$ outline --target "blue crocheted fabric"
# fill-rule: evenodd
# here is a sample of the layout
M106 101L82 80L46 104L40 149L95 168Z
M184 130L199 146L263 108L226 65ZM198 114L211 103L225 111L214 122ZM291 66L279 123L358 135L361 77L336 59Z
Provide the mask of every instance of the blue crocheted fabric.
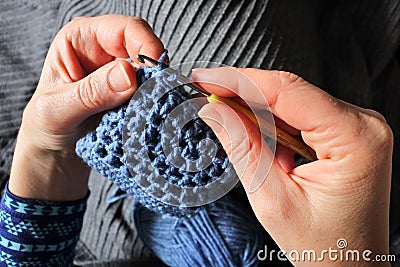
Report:
M197 188L213 185L218 187L225 186L228 190L236 184L237 180L236 175L221 145L212 131L201 119L190 117L196 114L200 106L191 101L191 95L181 86L176 83L176 74L160 71L168 66L163 62L166 52L159 60L160 64L154 68L144 67L137 71L138 83L141 84L150 79L145 85L151 89L147 92L143 85L139 88L130 102L105 114L97 128L78 141L76 147L76 152L88 165L113 182L121 189L134 196L135 200L155 212L166 213L176 216L188 216L198 209L196 203L207 203L206 198L211 194ZM200 144L204 144L204 140L211 140L214 145L199 154ZM165 155L165 147L169 146L171 141L178 144L172 151L171 155ZM173 111L180 113L170 123L166 122ZM196 191L194 202L186 196ZM178 133L179 124L183 125ZM216 180L221 176L226 178ZM183 106L182 110L176 108ZM181 105L187 102L190 104Z

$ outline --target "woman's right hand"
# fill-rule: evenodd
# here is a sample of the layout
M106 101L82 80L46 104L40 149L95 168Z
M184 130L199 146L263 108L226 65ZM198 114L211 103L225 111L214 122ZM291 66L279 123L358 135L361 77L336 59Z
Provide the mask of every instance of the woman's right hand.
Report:
M286 251L296 250L300 252L307 250L314 250L319 254L330 247L337 250L337 240L343 238L347 240L347 249L370 250L374 253L388 254L389 234L389 203L393 140L392 132L382 116L376 112L364 109L336 99L320 89L291 73L253 69L217 68L194 70L192 74L194 80L210 92L220 96L231 97L238 95L247 102L257 105L269 105L273 113L287 124L286 127L301 134L305 142L316 151L318 160L296 167L293 163L293 153L282 147L278 146L276 155L272 155L256 127L242 114L221 103L205 105L199 114L215 132L226 151L246 191L254 212L261 223L281 248ZM252 180L263 181L266 177L264 183L253 193L249 189ZM296 265L310 266L313 262L297 262ZM325 260L330 266L333 262L326 253ZM334 261L339 265L348 265L346 262ZM273 161L271 169L264 163ZM371 264L361 260L357 265ZM314 261L318 266L322 263Z

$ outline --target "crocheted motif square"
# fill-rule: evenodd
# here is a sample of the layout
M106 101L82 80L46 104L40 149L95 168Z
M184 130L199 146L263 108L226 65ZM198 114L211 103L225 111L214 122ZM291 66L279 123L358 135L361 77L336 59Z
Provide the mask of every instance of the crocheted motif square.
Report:
M166 53L159 58L159 65L153 68L145 67L138 69L137 74L138 85L142 85L135 93L130 102L106 113L97 128L79 140L76 145L76 152L86 163L105 177L113 182L122 190L134 196L135 200L155 212L166 213L176 216L189 216L201 206L221 197L237 184L238 179L235 172L217 138L211 130L197 115L200 106L183 87L177 83L177 75L162 70L169 66L163 63ZM207 148L201 150L201 145Z

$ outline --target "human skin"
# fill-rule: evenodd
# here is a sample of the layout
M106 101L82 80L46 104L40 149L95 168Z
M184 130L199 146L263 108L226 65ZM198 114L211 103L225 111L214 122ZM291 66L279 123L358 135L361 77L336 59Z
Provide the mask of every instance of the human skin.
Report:
M226 67L215 69L196 69L192 74L194 80L209 92L226 97L239 96L250 105L258 107L268 105L275 116L280 117L279 125L294 133L299 133L307 144L316 151L318 160L296 167L293 161L293 153L279 145L274 156L261 137L258 129L241 113L222 103L211 103L204 106L198 114L213 129L228 155L245 189L251 205L259 221L282 249L288 252L294 249L300 251L313 249L318 253L329 248L338 249L336 241L341 238L347 239L347 249L357 249L361 252L368 249L377 254L387 254L389 250L389 204L393 142L393 133L381 115L374 111L361 108L337 99L292 73L254 69L239 69ZM390 265L390 263L330 261L326 255L324 263L330 266L365 265ZM249 192L251 180L265 181L257 190ZM322 262L292 262L297 266L322 266ZM263 162L272 162L271 169L267 168Z
M136 72L132 64L118 58L135 57L139 52L158 59L164 49L163 45L147 23L140 18L115 15L108 15L99 17L75 19L64 27L56 36L49 49L37 88L31 99L25 108L15 150L9 183L9 190L20 197L54 201L64 201L82 199L88 192L87 186L90 169L74 152L75 143L99 122L99 113L121 105L130 98L136 89Z
M334 246L337 239L346 238L350 246L359 249L369 248L375 253L388 253L388 214L393 138L390 129L379 114L339 101L294 75L282 72L243 69L237 70L249 77L260 89L266 100L258 105L270 104L273 112L290 131L302 134L305 141L317 152L318 161L295 168L289 151L279 147L275 158L262 143L258 130L242 115L221 104L206 105L200 113L214 130L224 146L245 188L248 189L250 181L254 176L267 176L267 180L254 192L248 195L254 211L261 223L282 249L326 249ZM56 36L48 52L38 86L25 110L15 150L8 189L19 197L53 201L65 201L81 199L87 194L89 167L77 157L74 150L76 141L97 125L102 112L121 105L130 98L136 89L135 68L129 63L117 58L135 57L139 52L158 59L164 48L145 21L138 18L114 15L92 18L79 18L66 25ZM220 68L211 72L198 71L192 76L199 81L213 81L231 88L233 92L214 85L203 85L208 90L227 97L238 94L247 101L258 102L252 93L242 89L243 81L238 81L236 76L226 72L233 69ZM271 171L267 173L257 163L274 160ZM219 122L225 127L219 130L213 121Z

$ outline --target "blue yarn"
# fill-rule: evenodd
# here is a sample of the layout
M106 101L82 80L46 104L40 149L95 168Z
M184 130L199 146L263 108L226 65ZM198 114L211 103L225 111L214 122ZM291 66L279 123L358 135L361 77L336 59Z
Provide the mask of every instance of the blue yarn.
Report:
M140 205L134 208L134 217L139 236L147 247L165 263L169 266L189 267L198 266L218 266L245 267L258 265L257 252L264 247L264 237L265 233L254 216L249 206L245 206L238 198L230 194L224 197L200 210L191 218L179 218L172 216L155 213Z
M127 163L135 183L146 189L146 192L159 201L183 208L203 205L219 198L235 186L238 180L236 174L225 153L213 132L205 123L198 118L197 113L200 107L199 102L191 98L189 94L176 82L177 76L175 72L163 71L144 83L135 93L126 110L124 128L124 151ZM161 206L159 212L164 212Z
M168 163L168 159L164 152L161 140L161 133L163 130L163 122L167 116L175 107L191 98L189 94L182 89L178 87L167 92L161 97L151 111L149 119L146 124L145 133L146 143L145 147L150 158L152 166L156 169L158 173L162 176L169 182L182 187L188 187L203 186L211 182L222 175L229 163L227 156L221 145L217 140L216 136L200 118L196 118L186 123L179 133L179 142L180 150L176 151L183 157L189 160L197 160L199 157L199 150L201 145L200 141L207 138L215 142L217 148L217 152L210 165L203 169L199 167L202 171L195 172L191 172Z
M198 118L188 122L179 134L180 138L181 155L189 161L198 157L197 153L199 141L205 138L212 140L217 146L216 155L209 155L212 161L210 166L197 172L186 171L176 167L167 160L163 152L159 134L162 130L162 121L175 106L190 99L190 95L181 87L174 88L159 99L154 95L160 92L159 88L170 86L176 81L176 75L169 75L160 71L168 66L163 62L167 54L165 52L159 59L160 64L154 68L146 67L140 68L137 72L139 85L155 75L157 82L149 95L144 95L141 99L128 106L127 104L106 113L103 117L98 127L77 142L76 153L93 168L105 177L113 182L121 189L134 196L137 201L155 212L166 213L176 216L190 216L199 209L178 204L186 202L181 199L186 194L171 194L169 188L165 188L165 198L173 199L177 205L170 205L168 199L162 202L148 194L149 190L141 185L139 186L133 177L132 172L137 177L142 175L149 187L154 187L158 184L152 179L152 175L145 175L144 170L148 168L148 163L143 160L143 153L147 153L156 172L171 184L175 184L183 188L200 186L209 184L222 174L235 178L236 175L220 143L212 131L202 120ZM128 113L130 120L126 126L132 133L133 137L127 140L127 146L131 148L124 153L122 140L124 125L124 120ZM142 133L132 126L143 122L148 124L145 131L146 144L141 145ZM154 106L146 120L142 116L143 110L147 110L150 106ZM190 107L182 113L195 114L193 107ZM127 160L127 157L134 158L139 157L139 162L132 163L131 159ZM134 149L139 143L141 151ZM135 94L143 93L140 88ZM118 196L111 199L118 200Z
M243 192L239 197L232 192L213 203L197 208L170 205L152 197L147 190L136 183L132 173L136 176L143 175L143 168L147 168L148 164L140 161L146 152L154 170L168 182L184 188L188 188L207 185L223 174L232 177L236 175L221 145L209 127L199 117L190 121L178 132L180 150L175 154L188 160L183 165L188 166L191 161L199 158L199 142L206 138L212 140L216 146L214 153L207 151L213 157L210 165L198 172L193 172L177 167L172 166L161 148L161 134L163 122L174 107L190 99L190 95L182 87L177 87L164 94L161 98L157 97L159 89L171 85L177 78L173 75L158 74L166 65L162 63L166 55L166 53L159 59L160 64L154 68L144 67L137 71L138 85L155 76L157 81L152 92L147 95L139 90L135 93L140 96L140 101L124 105L108 112L104 115L98 127L77 142L76 153L90 166L118 186L109 202L117 201L128 195L134 195L135 202L133 211L136 226L142 240L162 261L171 266L257 266L256 254L263 245L264 231L254 216L249 205L245 205L245 197ZM125 126L132 132L132 136L125 140L125 144L129 149L124 152L123 136ZM182 118L194 111L190 105L182 114ZM145 124L144 132L135 131L137 124ZM157 186L150 177L144 177L150 186ZM149 115L144 116L142 111L151 108ZM133 164L130 157L140 159ZM140 150L131 148L139 143ZM125 118L128 118L128 124L124 125ZM179 196L172 196L180 201ZM118 194L121 190L126 193Z

